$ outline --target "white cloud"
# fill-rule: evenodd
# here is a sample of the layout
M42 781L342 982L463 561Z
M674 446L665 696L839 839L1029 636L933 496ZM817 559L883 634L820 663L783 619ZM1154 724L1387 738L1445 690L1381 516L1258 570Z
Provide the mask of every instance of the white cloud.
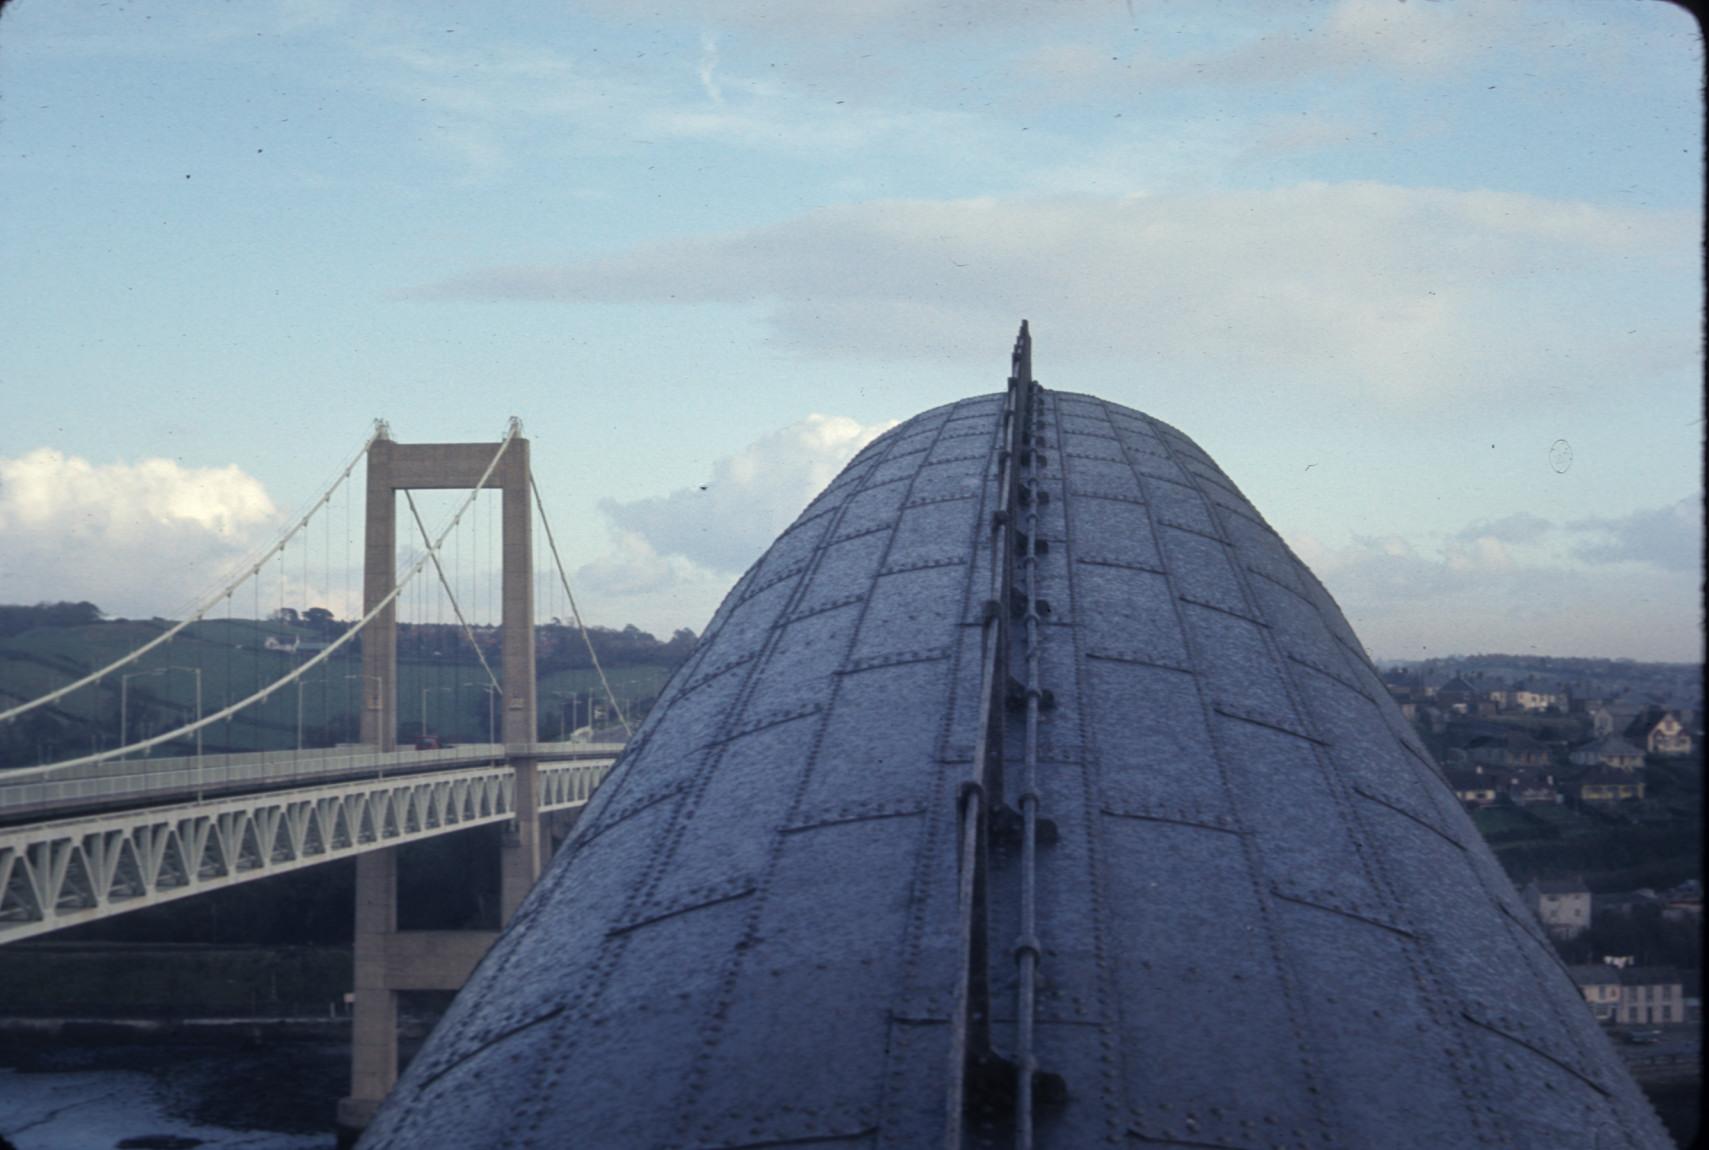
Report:
M708 97L715 104L723 104L723 95L716 74L718 63L718 48L717 37L709 33L703 35L701 56L698 71L700 82Z
M758 558L777 536L860 448L894 424L864 425L851 418L814 413L745 447L741 452L717 460L706 484L674 491L668 495L627 501L603 500L600 507L617 530L639 537L656 555L679 556L708 569L738 573Z
M236 466L197 468L158 458L128 463L97 464L44 447L15 458L0 459L0 601L21 602L44 600L90 600L113 614L154 614L208 586L215 572L249 549L261 532L277 525L278 512L262 485Z
M701 629L742 570L758 559L790 522L860 448L895 423L865 425L846 417L812 414L716 461L707 482L659 496L626 501L606 500L600 505L614 532L613 550L577 570L574 583L599 601L602 615L624 619L662 636L681 625Z
M1557 655L1606 655L1692 662L1701 655L1703 637L1700 593L1701 500L1694 497L1665 508L1639 511L1629 516L1559 525L1526 513L1476 523L1433 542L1392 537L1355 537L1342 545L1329 545L1308 535L1294 540L1295 552L1326 583L1372 655L1396 658L1435 654L1538 650Z
M993 27L1030 20L1036 17L1061 19L1062 6L1049 0L985 0L980 4L962 0L862 0L852 3L806 4L788 0L678 0L673 4L639 3L634 0L588 0L586 6L619 17L638 17L653 21L661 19L718 27L738 27L754 32L832 41L873 32L898 38L959 37Z
M1275 6L1264 18L1268 24L1232 18L1219 27L1233 31L1221 43L1205 44L1194 38L1178 51L1159 51L1150 46L1180 39L1155 34L1166 24L1180 24L1157 10L1149 14L1153 34L1141 37L1141 48L1111 51L1074 41L1051 42L1025 55L1020 62L1021 72L1043 91L1059 99L1126 90L1140 92L1179 88L1276 86L1327 76L1337 77L1368 69L1401 78L1435 76L1473 63L1498 43L1510 44L1522 31L1522 17L1494 5L1406 4L1388 0L1344 0L1328 10L1315 6Z
M617 531L614 550L579 568L576 574L577 584L604 598L648 596L678 588L694 579L696 573L687 562L660 555L642 534L632 531Z
M116 543L130 544L150 539L157 530L187 527L231 541L246 529L272 517L276 511L261 484L232 464L222 468L186 468L171 459L146 459L134 464L95 464L42 447L19 458L0 460L0 529L53 530L71 534L98 533Z
M667 103L638 112L634 130L647 138L704 140L735 147L813 156L838 155L876 147L923 152L939 148L947 137L970 141L988 131L976 118L955 113L891 110L880 107L846 107L794 97L726 102L721 98L716 105Z
M485 183L505 174L513 166L512 150L562 140L568 125L571 140L581 147L596 139L608 145L631 133L640 109L656 100L636 78L615 69L595 55L574 57L542 45L491 40L450 48L432 42L388 39L365 44L361 49L363 69L372 76L375 89L417 117L418 137L457 167L469 183Z
M724 67L718 36L705 31L692 51L688 41L668 44L645 71L589 51L573 55L544 46L498 41L454 49L424 42L391 40L364 49L378 89L418 118L420 136L475 182L485 182L523 165L521 158L566 149L581 155L629 154L643 147L689 140L764 152L832 158L877 146L934 155L948 136L971 148L986 128L974 115L897 104L887 96L857 101L826 93L818 77L791 87L772 74L741 74Z
M1109 355L1142 364L1170 363L1193 371L1285 373L1363 399L1420 401L1476 389L1484 394L1561 378L1692 363L1697 353L1695 286L1688 257L1699 231L1695 214L1619 209L1496 191L1413 188L1373 183L1306 183L1279 189L1154 196L882 201L828 208L782 222L733 233L660 242L573 263L478 270L413 292L424 299L559 299L576 302L761 303L782 342L813 354L863 358L975 357L1027 315L1063 357ZM1612 336L1625 317L1609 304L1610 282L1639 268L1680 281L1678 315L1649 315L1652 338L1640 347Z
M1519 512L1494 520L1478 520L1459 532L1452 538L1462 541L1473 541L1487 539L1507 543L1533 543L1545 536L1555 526L1548 520L1528 512Z
M351 15L351 7L347 0L280 0L277 6L277 19L282 32L287 34L328 28L344 23Z

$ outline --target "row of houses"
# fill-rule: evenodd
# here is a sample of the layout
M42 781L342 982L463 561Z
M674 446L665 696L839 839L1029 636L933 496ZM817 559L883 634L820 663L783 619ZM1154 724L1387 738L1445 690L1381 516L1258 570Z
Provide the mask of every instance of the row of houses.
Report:
M1502 767L1476 763L1451 763L1444 765L1444 775L1457 798L1470 809L1506 801L1522 805L1559 804L1570 796L1581 803L1602 804L1645 798L1643 770L1598 766L1562 772L1536 765Z
M1629 726L1627 734L1606 733L1576 741L1564 737L1545 741L1531 731L1471 718L1453 720L1440 735L1453 744L1441 753L1446 776L1462 802L1473 808L1504 800L1523 804L1560 802L1569 797L1585 803L1609 803L1645 797L1645 765L1649 759L1670 756L1647 748L1689 746L1694 742L1673 713L1658 710ZM1537 728L1550 733L1561 733L1562 723Z
M1559 715L1579 718L1585 735L1598 740L1617 735L1646 754L1658 756L1689 756L1697 745L1692 732L1701 719L1695 711L1665 708L1660 705L1577 697L1532 686L1477 687L1458 675L1437 688L1408 682L1389 682L1388 687L1408 719L1440 725L1455 716L1493 718L1516 715Z
M1587 931L1595 919L1611 914L1629 915L1640 906L1656 906L1665 919L1702 922L1703 886L1698 880L1690 880L1661 894L1649 889L1594 896L1581 877L1533 880L1520 889L1521 897L1550 936L1560 940L1569 940Z
M1646 1026L1686 1022L1701 1022L1701 1011L1697 973L1662 967L1619 967L1605 963L1569 966L1569 973L1598 1021L1606 1024Z
M1605 959L1601 964L1568 966L1574 982L1600 1022L1621 1025L1649 1025L1700 1021L1701 1009L1698 972L1665 967L1632 966L1627 959ZM1554 880L1532 880L1521 889L1521 896L1553 939L1571 940L1589 929L1594 919L1610 914L1629 914L1640 905L1660 905L1664 917L1702 922L1702 884L1693 880L1662 894L1647 890L1609 895L1593 895L1580 877Z

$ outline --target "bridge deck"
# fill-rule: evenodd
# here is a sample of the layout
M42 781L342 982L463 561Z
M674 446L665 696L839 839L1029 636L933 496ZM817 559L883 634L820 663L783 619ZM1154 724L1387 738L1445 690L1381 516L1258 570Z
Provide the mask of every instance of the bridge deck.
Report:
M470 744L431 750L404 749L385 753L362 747L114 760L41 774L34 771L0 774L0 825L50 818L88 809L156 805L165 801L306 785L335 778L378 777L402 772L455 770L524 758L539 761L610 760L623 745L603 743L536 743L532 744Z
M314 786L279 786L284 773L253 762L247 792L194 798L186 802L134 805L140 775L81 782L112 784L80 801L133 800L125 809L102 809L0 828L0 944L122 912L369 851L515 817L516 770L506 758L538 757L536 809L542 813L584 806L613 761L612 747L595 757L578 747L577 758L565 757L561 747L541 746L464 748L390 755L326 756L320 766L366 772L353 777L325 777ZM213 786L207 763L191 782ZM158 793L185 789L181 780ZM490 761L469 764L478 751Z

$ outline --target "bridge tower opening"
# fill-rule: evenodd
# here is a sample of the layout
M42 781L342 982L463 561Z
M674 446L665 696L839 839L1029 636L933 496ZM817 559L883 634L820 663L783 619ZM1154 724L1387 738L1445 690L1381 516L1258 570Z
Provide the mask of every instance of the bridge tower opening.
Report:
M494 488L502 493L502 677L504 692L502 739L506 744L531 743L536 737L536 705L533 582L532 510L529 441L519 436L513 439L483 486L482 477L492 460L492 443L400 444L382 430L368 451L364 567L364 615L388 597L397 582L396 494L401 490ZM382 751L395 750L397 729L397 605L394 600L376 617L363 638L364 682L379 685L364 709L360 740Z

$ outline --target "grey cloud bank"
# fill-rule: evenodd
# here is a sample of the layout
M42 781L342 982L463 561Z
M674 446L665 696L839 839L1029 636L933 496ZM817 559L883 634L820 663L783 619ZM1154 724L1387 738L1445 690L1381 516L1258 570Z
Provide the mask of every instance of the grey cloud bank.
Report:
M1665 507L1641 510L1624 517L1584 519L1568 525L1572 530L1605 536L1602 540L1586 540L1575 546L1574 555L1591 563L1641 562L1669 571L1686 572L1699 570L1703 560L1703 499L1699 494Z
M1311 537L1293 541L1302 558L1323 578L1375 657L1412 658L1430 654L1506 651L1591 656L1630 652L1634 658L1700 662L1703 648L1703 616L1699 592L1703 533L1700 494L1623 517L1581 520L1559 526L1529 513L1472 524L1431 548L1397 537L1356 537L1343 547L1326 546Z
M553 265L490 268L450 278L408 293L420 299L763 305L778 339L811 355L856 359L972 357L993 344L1018 315L1052 315L1059 357L1104 356L1230 372L1285 373L1328 389L1385 402L1415 403L1474 388L1486 393L1691 363L1697 352L1691 249L1699 227L1694 213L1612 208L1501 192L1410 188L1374 183L1307 183L1279 189L1157 196L885 201L831 208L745 231L639 245L627 251ZM1680 278L1677 310L1631 316L1585 292L1591 282L1618 282L1636 253Z

